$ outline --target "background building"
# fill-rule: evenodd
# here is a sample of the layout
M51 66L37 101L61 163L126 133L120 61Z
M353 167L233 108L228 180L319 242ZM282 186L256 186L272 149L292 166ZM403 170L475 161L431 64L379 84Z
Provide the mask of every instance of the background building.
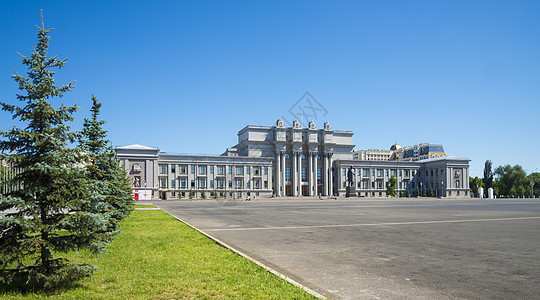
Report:
M314 196L345 195L347 183L347 169L354 170L353 182L356 195L362 197L386 197L387 184L393 175L397 178L397 191L405 195L427 195L431 192L433 196L446 197L469 197L468 175L469 159L446 156L441 145L423 144L403 148L394 144L390 150L367 150L353 151L353 131L333 130L327 121L321 129L317 129L313 121L309 122L308 128L302 128L297 120L292 127L285 127L280 118L274 126L246 126L238 132L238 145L227 149L222 155L191 155L169 154L154 148L138 145L119 147L115 149L131 179L134 190L152 190L152 199L168 199L187 198L191 192L195 198L228 197L237 198L267 196Z

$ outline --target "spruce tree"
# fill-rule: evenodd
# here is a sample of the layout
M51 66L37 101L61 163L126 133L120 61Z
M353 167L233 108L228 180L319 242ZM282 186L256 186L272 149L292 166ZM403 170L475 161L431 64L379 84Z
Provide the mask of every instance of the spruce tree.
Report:
M63 252L88 248L95 250L92 246L95 241L92 235L97 231L103 231L108 221L99 214L86 210L90 192L86 180L86 169L80 167L82 158L78 149L70 148L69 144L77 141L78 134L72 131L68 125L77 109L77 106L67 106L58 103L58 99L73 88L73 82L57 87L54 78L55 70L65 66L67 60L48 56L49 34L52 29L45 29L42 20L42 26L38 27L37 44L30 56L22 56L22 62L27 68L27 77L15 73L13 77L23 94L17 96L22 106L0 103L3 110L12 114L12 118L21 121L23 128L15 128L0 132L0 158L10 167L18 171L8 184L21 187L0 195L0 210L14 208L17 213L11 213L0 219L0 282L8 284L21 284L25 288L53 287L63 283L70 282L91 274L93 267L86 265L75 265L60 256Z
M85 159L85 167L87 170L87 180L91 191L87 209L96 213L102 214L107 221L107 225L105 229L94 234L95 240L94 246L96 251L104 251L107 244L111 242L113 237L119 233L119 224L124 218L128 216L132 208L133 203L132 198L132 192L127 175L123 168L120 166L115 153L106 137L107 133L102 127L106 121L98 119L102 104L92 95L91 119L85 117L79 145Z

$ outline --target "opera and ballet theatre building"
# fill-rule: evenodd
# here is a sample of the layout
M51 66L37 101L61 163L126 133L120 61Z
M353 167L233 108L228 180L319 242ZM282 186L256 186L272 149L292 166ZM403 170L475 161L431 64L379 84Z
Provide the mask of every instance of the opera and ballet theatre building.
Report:
M118 157L130 177L135 194L144 193L152 200L189 198L231 198L297 196L320 196L387 197L387 186L392 177L396 178L395 190L402 196L469 197L469 159L447 156L441 145L423 144L406 147L394 145L388 150L366 150L354 151L353 131L333 130L328 121L319 130L311 120L307 128L302 128L297 120L292 127L286 127L280 118L274 126L246 126L238 132L238 144L228 149L221 155L186 155L163 153L159 149L135 144L115 148Z

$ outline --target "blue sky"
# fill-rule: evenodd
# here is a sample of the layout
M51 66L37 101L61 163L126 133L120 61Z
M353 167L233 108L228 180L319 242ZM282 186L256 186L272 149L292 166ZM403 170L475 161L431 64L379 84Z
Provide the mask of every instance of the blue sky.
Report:
M466 1L0 1L0 23L2 35L0 54L0 101L16 104L17 84L10 78L14 69L23 74L25 70L17 53L29 54L36 41L36 24L40 24L40 8L44 11L45 27L53 27L50 54L69 58L67 67L58 72L56 79L59 85L76 79L76 88L60 101L81 106L73 127L79 128L83 118L88 116L91 93L103 101L102 116L107 122L106 127L113 145L142 144L157 147L163 151L182 153L220 153L237 142L236 133L246 125L274 125L278 117L292 118L288 110L308 91L328 112L312 117L320 129L326 120L336 129L353 130L356 149L389 148L392 144L411 145L423 142L442 143L448 154L471 159L471 176L481 176L485 160L490 159L495 165L518 164L529 170L539 168L540 130L540 1ZM16 125L7 112L0 112L0 128L5 129Z

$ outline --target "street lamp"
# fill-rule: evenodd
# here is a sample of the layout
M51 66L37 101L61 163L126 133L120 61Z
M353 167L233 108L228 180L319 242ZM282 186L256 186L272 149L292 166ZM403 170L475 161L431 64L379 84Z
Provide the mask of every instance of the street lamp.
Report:
M420 193L421 195L419 196L423 197L423 191L422 186L422 182L420 182Z

